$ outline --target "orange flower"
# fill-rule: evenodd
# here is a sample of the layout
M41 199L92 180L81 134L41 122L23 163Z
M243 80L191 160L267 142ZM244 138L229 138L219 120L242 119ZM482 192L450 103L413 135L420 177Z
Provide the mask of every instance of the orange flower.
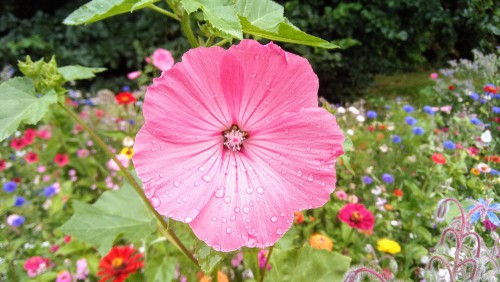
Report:
M393 209L392 205L388 204L384 204L385 209L389 211L392 211Z
M317 249L323 249L325 250L332 251L333 247L333 243L331 239L324 235L322 235L317 233L315 234L314 234L310 237L309 242L312 248Z
M315 217L311 216L309 216L309 220L312 222L316 220Z
M443 154L438 153L436 153L432 155L431 158L435 163L440 164L444 164L446 163L446 159Z
M229 282L229 278L228 277L224 272L220 271L218 271L218 277L217 277L219 282ZM212 280L211 278L206 276L207 275L203 275L200 279L199 281L202 282L211 282Z
M379 126L379 130L383 131L387 129L387 128L384 124L380 124Z
M404 194L402 190L397 188L395 190L394 188L393 194L398 197L402 197Z
M433 130L435 134L439 134L440 132L440 130L436 128L436 129Z
M480 171L476 168L472 168L471 171L472 174L476 175L476 176L480 174Z
M383 140L385 136L383 135L385 134L379 133L376 138L376 140L377 142L382 140L382 138Z
M295 222L298 224L302 223L304 220L304 214L302 212L298 211L299 212L295 212L294 215Z

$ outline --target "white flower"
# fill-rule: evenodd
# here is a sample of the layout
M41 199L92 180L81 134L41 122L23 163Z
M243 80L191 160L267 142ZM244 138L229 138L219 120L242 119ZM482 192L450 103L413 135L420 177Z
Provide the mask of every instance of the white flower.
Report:
M486 130L481 136L481 141L485 143L490 143L492 140L492 138L490 130Z
M373 166L371 166L367 168L366 167L365 171L367 174L371 174L373 171Z
M125 147L132 147L134 144L134 139L131 137L128 136L123 139L122 144Z
M346 134L347 132L347 134L352 136L353 134L354 136L354 131L352 129L348 129L350 130L347 130Z
M346 109L343 107L338 107L337 109L337 113L342 114L346 113Z
M414 155L410 156L408 156L409 161L413 163L417 162L416 161L416 156Z
M361 123L365 121L365 118L363 116L359 115L356 117L357 121Z
M384 144L379 147L379 148L381 152L386 153L388 150L388 146L385 144Z
M350 112L356 115L358 115L360 113L358 109L352 106L351 105L348 109Z
M477 167L480 172L487 173L491 172L491 169L487 164L483 163L479 163L477 166Z

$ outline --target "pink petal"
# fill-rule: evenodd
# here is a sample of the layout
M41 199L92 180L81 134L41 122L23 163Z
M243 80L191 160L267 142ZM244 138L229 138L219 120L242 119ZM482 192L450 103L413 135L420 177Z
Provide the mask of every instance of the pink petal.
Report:
M232 46L227 52L221 67L221 82L225 97L229 105L232 105L233 118L243 130L250 130L250 126L254 128L265 125L265 119L272 115L278 115L285 112L295 112L304 107L317 107L317 93L319 82L308 61L301 57L284 51L278 46L273 43L262 45L253 40L243 40L240 44Z
M168 70L174 65L175 61L171 53L167 50L161 48L157 48L152 55L152 59L153 65L162 71L166 71Z
M343 136L335 121L335 117L322 108L309 108L296 113L287 113L270 120L265 129L249 133L249 137L240 152L228 152L223 159L222 169L224 173L221 190L216 190L211 200L190 225L197 236L215 249L223 251L232 251L243 246L260 248L274 244L290 227L293 221L293 212L318 207L326 203L335 188L335 159L343 153L342 146Z

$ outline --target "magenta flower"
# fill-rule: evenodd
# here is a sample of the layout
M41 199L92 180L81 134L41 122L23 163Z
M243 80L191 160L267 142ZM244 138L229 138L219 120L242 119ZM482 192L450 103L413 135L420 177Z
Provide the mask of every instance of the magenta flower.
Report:
M335 161L343 152L342 145L344 138L333 116L325 110L317 106L318 79L306 59L284 51L273 43L262 45L252 40L244 40L238 45L234 45L228 50L218 47L192 49L184 55L182 61L156 79L147 91L143 107L145 123L136 137L133 160L138 174L143 182L145 193L159 213L190 225L196 236L217 250L232 251L243 246L264 248L275 243L292 225L294 212L324 205L335 188Z
M162 71L165 71L170 69L174 65L175 61L171 53L167 50L161 48L157 48L152 55L152 62L155 67Z

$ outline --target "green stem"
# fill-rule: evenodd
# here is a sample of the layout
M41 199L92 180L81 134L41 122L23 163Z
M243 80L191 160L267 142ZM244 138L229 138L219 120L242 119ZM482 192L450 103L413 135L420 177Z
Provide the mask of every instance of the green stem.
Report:
M160 13L165 15L175 20L180 21L180 18L176 15L173 13L163 9L153 4L152 4L147 7L149 8Z
M263 282L265 277L266 271L269 264L270 259L274 248L274 245L270 247L268 255L267 255L263 270L261 275L260 282Z
M190 259L197 264L197 260L187 249L178 238L172 230L168 228L168 224L156 210L152 206L150 201L145 195L141 186L134 178L130 173L121 163L117 158L115 154L111 152L107 145L85 122L74 112L67 107L63 103L59 102L57 103L77 122L87 131L92 138L111 159L117 164L121 171L143 201L153 213L156 218L161 225L162 229L159 230L165 235L166 238L175 245Z
M198 41L197 41L195 36L191 27L191 23L189 14L185 11L184 12L180 22L188 41L193 48L195 48L199 46Z
M215 46L222 46L230 41L226 39L224 39L220 41L217 43L213 45Z
M208 41L206 41L204 46L206 47L210 47L211 46L213 42L216 37L216 36L217 35L213 34L206 40Z

